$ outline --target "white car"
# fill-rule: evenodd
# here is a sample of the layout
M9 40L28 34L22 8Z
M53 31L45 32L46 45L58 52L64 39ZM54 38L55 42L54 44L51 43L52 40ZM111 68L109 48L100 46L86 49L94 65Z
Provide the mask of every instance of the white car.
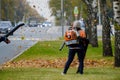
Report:
M42 25L44 27L51 27L52 25L52 23L50 22L43 22Z

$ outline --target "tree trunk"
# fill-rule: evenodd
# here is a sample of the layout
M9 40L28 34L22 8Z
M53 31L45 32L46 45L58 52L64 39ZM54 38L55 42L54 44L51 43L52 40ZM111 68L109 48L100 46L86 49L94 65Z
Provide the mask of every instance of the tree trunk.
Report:
M115 32L115 65L116 67L120 67L120 30L119 30ZM120 26L119 25L119 27L120 27Z
M111 41L110 30L111 29L110 26L110 21L107 14L107 9L105 8L107 8L106 4L106 0L102 0L101 3L102 15L103 13L102 18L102 23L103 27L102 30L102 34L103 48L103 56L113 56L112 51Z
M98 47L98 43L97 34L97 29L96 20L97 16L96 18L97 14L96 7L94 9L92 5L93 0L85 0L84 2L86 3L88 11L88 16L87 25L89 29L87 30L89 31L88 38L90 42L90 44L94 47Z
M97 4L91 5L92 7L92 12L91 16L92 14L92 20L91 22L92 26L91 30L92 29L91 39L92 37L91 44L93 47L98 47L98 43L97 32L97 10L98 12L97 8ZM96 0L93 0L92 4L93 2L96 3L97 3Z
M115 67L120 67L120 0L114 0L113 3L114 19L115 23L115 63L114 61Z

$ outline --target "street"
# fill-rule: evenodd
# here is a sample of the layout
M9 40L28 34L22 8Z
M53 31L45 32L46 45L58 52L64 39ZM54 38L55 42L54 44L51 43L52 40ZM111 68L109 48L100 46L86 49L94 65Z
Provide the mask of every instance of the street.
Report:
M24 40L11 40L11 43L9 44L7 44L3 42L0 43L0 64L3 64L4 62L8 62L6 61L12 60L21 54L22 54L22 52L29 48L37 42L35 41L28 40L30 41Z
M14 36L10 36L8 37L11 41L11 43L9 44L7 44L3 42L0 43L0 64L2 64L8 61L12 60L21 54L26 50L32 46L36 43L37 43L37 41L53 40L60 39L58 38L62 36L62 28L60 27L43 27L45 28L37 27L24 27L24 26L20 28L12 35ZM65 29L68 27L63 28Z

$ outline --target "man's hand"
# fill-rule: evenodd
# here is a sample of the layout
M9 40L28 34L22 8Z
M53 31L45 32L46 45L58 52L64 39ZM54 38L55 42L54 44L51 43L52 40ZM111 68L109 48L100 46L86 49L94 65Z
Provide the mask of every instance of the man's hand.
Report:
M10 42L10 40L6 37L0 37L0 42L4 41L5 43L9 44Z

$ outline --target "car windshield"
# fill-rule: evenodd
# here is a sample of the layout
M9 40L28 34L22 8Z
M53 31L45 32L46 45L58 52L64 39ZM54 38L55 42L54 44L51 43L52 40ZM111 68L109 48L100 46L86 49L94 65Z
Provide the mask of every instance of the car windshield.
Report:
M0 27L10 27L10 25L6 23L2 23L1 25L0 23Z

